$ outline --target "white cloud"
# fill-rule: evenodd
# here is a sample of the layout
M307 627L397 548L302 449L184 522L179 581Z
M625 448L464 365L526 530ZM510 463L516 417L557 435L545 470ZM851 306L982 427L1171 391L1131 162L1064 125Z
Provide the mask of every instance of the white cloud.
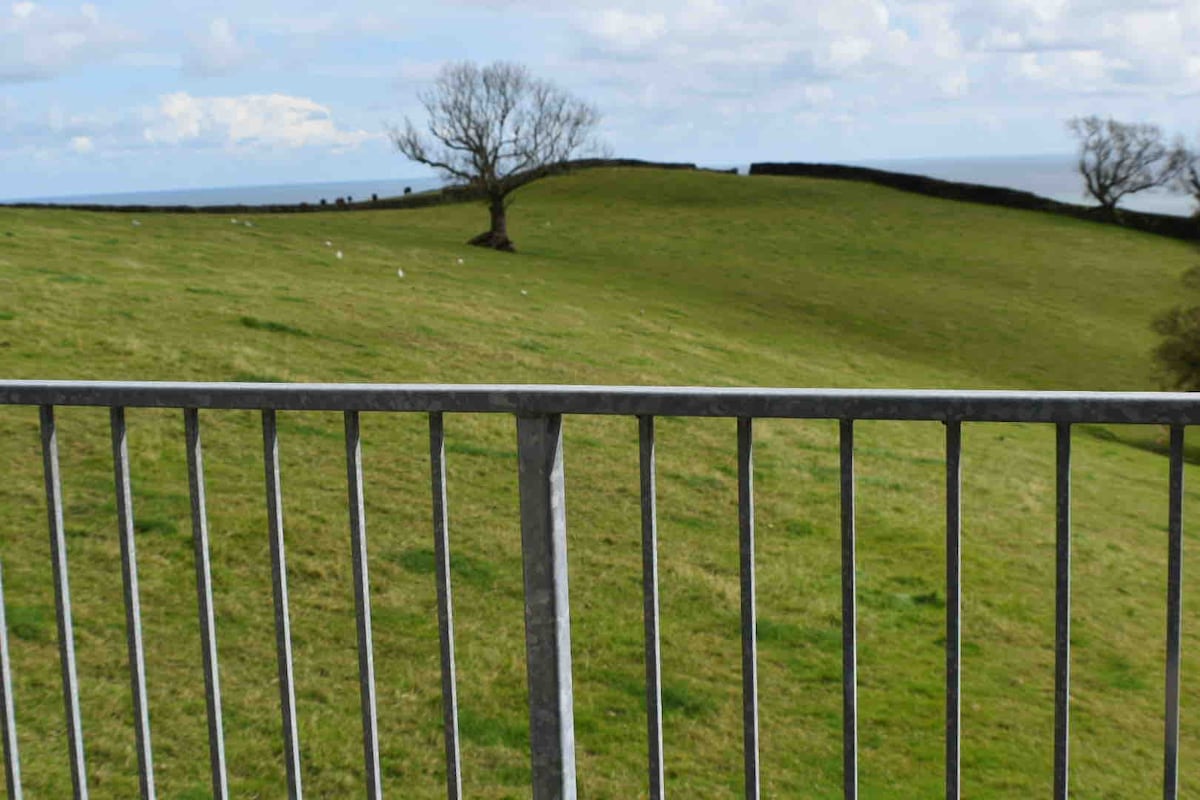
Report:
M336 32L344 23L339 14L330 12L301 16L288 16L277 14L254 19L254 27L258 30L280 36L303 37L314 37L326 35Z
M28 103L19 108L10 100L0 97L0 156L17 152L37 152L50 161L61 159L64 154L86 155L96 151L108 154L128 149L128 142L134 142L136 147L145 148L146 144L141 139L140 118L126 110L110 108L92 111L70 109L58 103L31 108Z
M829 122L850 119L865 127L873 119L881 132L903 113L924 110L1008 119L1006 130L1033 142L1032 129L1046 130L1034 148L1067 147L1058 118L1094 109L1135 118L1170 97L1178 98L1170 125L1195 127L1198 113L1182 99L1200 93L1200 0L780 0L579 0L558 13L575 27L577 47L567 57L551 63L578 86L592 86L590 96L608 115L611 130L639 147L643 139L633 132L718 120L727 141L757 141L792 115ZM1030 121L1016 121L1031 108L1039 109ZM862 126L863 138L884 134Z
M713 127L714 147L721 141L759 141L798 119L850 126L877 113L869 104L877 101L883 109L963 97L971 84L964 79L972 65L954 25L953 5L904 0L671 0L579 0L571 13L581 42L565 67L577 82L591 81L605 93L593 98L608 115L618 137L628 130L694 125ZM643 147L644 135L629 136L634 147ZM720 131L710 121L719 117Z
M136 42L137 37L125 28L105 21L96 5L85 4L72 11L49 9L27 0L10 4L7 14L0 10L0 82L15 82L45 79L82 66L107 59Z
M963 35L954 15L954 6L946 3L930 3L915 5L910 11L911 23L920 42L919 61L953 61L961 59L964 55Z
M586 7L574 12L577 28L584 36L583 58L599 62L611 55L615 59L627 59L631 54L702 84L706 78L718 84L741 82L747 70L783 70L791 74L806 73L808 77L872 74L899 66L908 68L931 50L935 59L958 56L957 37L948 37L950 47L927 36L920 42L912 40L912 10L905 19L882 0L816 0L808 4L778 0L651 0L635 5L628 0L604 8Z
M1029 47L1026 37L1020 32L1015 30L991 27L976 40L976 47L981 50L988 51L1022 51Z
M832 88L826 85L805 86L803 94L808 103L813 106L819 106L826 105L833 101L835 94Z
M202 36L193 37L191 49L184 58L184 67L194 73L207 76L228 74L254 59L258 53L252 41L239 37L234 27L227 18L220 17L212 20Z
M157 108L147 113L148 120L143 132L144 139L151 144L217 146L235 150L282 148L323 147L340 151L353 148L369 140L381 138L382 134L339 128L333 119L329 108L307 98L277 94L228 97L195 97L185 92L178 92L161 97Z
M967 72L963 69L959 69L945 75L938 80L938 88L942 95L948 98L957 98L967 96L970 86L970 81Z
M872 29L887 28L890 20L890 14L886 5L879 0L850 0L840 3L818 3L815 10L818 27L822 30L830 32L857 31Z
M1128 66L1126 62L1110 59L1100 50L1072 50L1061 52L1027 52L1016 55L1010 65L1010 71L1017 76L1047 88L1073 93L1095 93L1111 88L1113 72Z
M829 43L826 50L818 56L818 63L832 73L842 73L864 62L874 48L872 41L864 37L858 36L848 36L835 39Z
M1182 94L1200 91L1200 81L1191 66L1200 55L1200 4L1193 0L1143 0L1137 3L1112 0L983 0L957 13L956 22L978 52L1005 51L1021 54L1008 70L1050 91L1072 92L1072 80L1084 81L1078 88L1082 92L1137 92L1146 89Z
M609 45L621 50L640 48L657 40L665 32L667 21L662 13L641 13L616 9L605 9L597 15L589 18L587 23L589 31Z
M292 148L345 149L371 138L371 121L423 115L413 99L435 74L443 58L516 58L598 105L605 114L604 134L617 151L667 157L683 146L694 159L737 148L758 157L775 147L777 157L965 148L1051 150L1070 146L1060 119L1093 112L1129 119L1152 119L1175 131L1195 132L1200 116L1189 93L1200 93L1200 0L578 0L562 5L536 0L460 0L379 7L376 0L291 0L217 0L164 22L160 10L92 0L0 0L0 93L5 81L54 76L103 62L117 77L150 67L162 78L182 68L185 93L158 98L163 88L132 102L153 107L142 110L101 87L94 99L66 84L22 101L20 118L0 112L1 149L28 142L66 160L72 137L88 137L98 155L205 149L204 159L233 164L241 152L263 161L268 150L297 158ZM526 33L480 52L476 32L493 30L502 22ZM294 82L303 76L345 89L332 110L306 97L331 97ZM230 75L215 88L198 89L194 75ZM146 32L139 42L113 25L117 22ZM57 97L64 111L51 116L46 109ZM439 40L448 44L436 53L424 45ZM375 149L365 144L359 153L365 160Z

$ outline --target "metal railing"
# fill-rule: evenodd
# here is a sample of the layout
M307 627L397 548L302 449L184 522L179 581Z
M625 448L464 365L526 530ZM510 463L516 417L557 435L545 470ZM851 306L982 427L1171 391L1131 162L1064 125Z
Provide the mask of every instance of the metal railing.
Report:
M277 413L289 411L342 411L344 418L361 704L363 757L368 797L382 798L377 722L359 418L360 412L418 412L428 414L447 798L462 797L456 686L443 413L515 413L517 434L533 795L537 800L575 797L576 790L562 427L563 414L607 414L639 418L649 795L665 796L656 508L655 419L658 415L737 418L744 777L745 797L760 796L755 584L755 530L753 476L754 419L762 418L840 420L843 743L843 796L858 797L857 621L854 422L858 420L923 420L944 422L946 478L945 797L960 796L961 538L961 427L963 422L1026 422L1054 424L1057 428L1054 799L1067 798L1069 756L1071 576L1071 425L1078 423L1130 423L1170 425L1168 573L1163 776L1163 796L1178 797L1184 429L1200 422L1200 399L1188 394L958 391L820 390L530 386L238 384L0 381L0 405L40 406L41 437L64 700L74 797L88 797L75 657L55 419L55 406L110 407L129 661L141 797L155 797L149 709L147 703L125 417L126 407L182 408L185 427L213 797L228 798L201 442L200 409L261 410L284 760L289 798L302 796L282 514ZM22 797L5 619L0 586L0 697L8 797Z

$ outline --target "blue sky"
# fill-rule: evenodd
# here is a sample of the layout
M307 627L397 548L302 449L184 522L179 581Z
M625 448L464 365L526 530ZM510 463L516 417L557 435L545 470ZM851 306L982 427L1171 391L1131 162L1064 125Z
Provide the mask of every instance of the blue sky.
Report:
M205 3L0 1L0 198L252 184L419 177L429 172L400 158L386 136L387 127L421 115L416 95L448 60L515 60L597 105L603 115L600 136L614 155L723 165L768 159L833 161L1068 152L1074 147L1063 124L1070 116L1094 113L1154 123L1196 142L1200 121L1200 0L789 0L671 0L546 2L491 0L426 2L213 0Z

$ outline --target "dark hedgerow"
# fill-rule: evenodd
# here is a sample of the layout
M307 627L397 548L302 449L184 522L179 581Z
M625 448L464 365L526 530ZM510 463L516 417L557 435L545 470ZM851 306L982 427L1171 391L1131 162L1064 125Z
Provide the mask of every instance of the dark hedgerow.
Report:
M1154 358L1159 369L1160 377L1165 388L1183 391L1200 391L1200 305L1175 306L1156 318L1152 324L1153 330L1164 338L1154 350ZM1184 287L1194 292L1200 288L1200 267L1192 267L1184 273L1181 279Z

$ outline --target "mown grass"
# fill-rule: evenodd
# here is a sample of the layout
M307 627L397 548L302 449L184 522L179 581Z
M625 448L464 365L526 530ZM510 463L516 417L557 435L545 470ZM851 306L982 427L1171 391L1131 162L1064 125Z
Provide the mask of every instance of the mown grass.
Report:
M93 214L0 209L0 316L0 374L7 378L1151 389L1149 319L1169 304L1194 253L1181 243L1063 218L936 200L845 182L600 169L536 183L521 191L510 222L521 255L490 254L461 244L484 220L478 207L260 217L250 229L218 216ZM967 425L964 439L964 790L977 798L1038 795L1050 784L1053 680L1053 431L1043 426ZM1090 428L1076 434L1073 790L1081 797L1142 797L1158 791L1165 575L1166 470L1157 431ZM859 423L861 774L864 798L913 798L940 794L944 614L942 429L936 424ZM839 561L836 422L761 421L755 426L763 778L768 796L840 797ZM658 428L667 787L674 796L735 797L741 786L735 423L663 417ZM565 425L580 793L616 799L646 792L636 422L580 416ZM450 415L447 440L465 788L469 797L524 797L529 776L514 423L508 416ZM440 708L425 419L420 415L364 415L363 432L382 759L389 796L441 796ZM304 783L310 797L343 797L361 793L357 673L341 418L329 413L288 413L279 418ZM278 797L283 791L259 422L249 412L202 412L230 780L235 796ZM206 796L206 739L181 414L133 409L128 413L157 779L162 797ZM92 796L134 797L136 785L107 416L98 409L61 409L59 437ZM10 618L23 765L30 796L61 797L69 790L35 408L0 408L0 546ZM1196 703L1198 617L1189 603L1185 623L1185 708ZM1200 743L1200 723L1184 714L1184 757Z

